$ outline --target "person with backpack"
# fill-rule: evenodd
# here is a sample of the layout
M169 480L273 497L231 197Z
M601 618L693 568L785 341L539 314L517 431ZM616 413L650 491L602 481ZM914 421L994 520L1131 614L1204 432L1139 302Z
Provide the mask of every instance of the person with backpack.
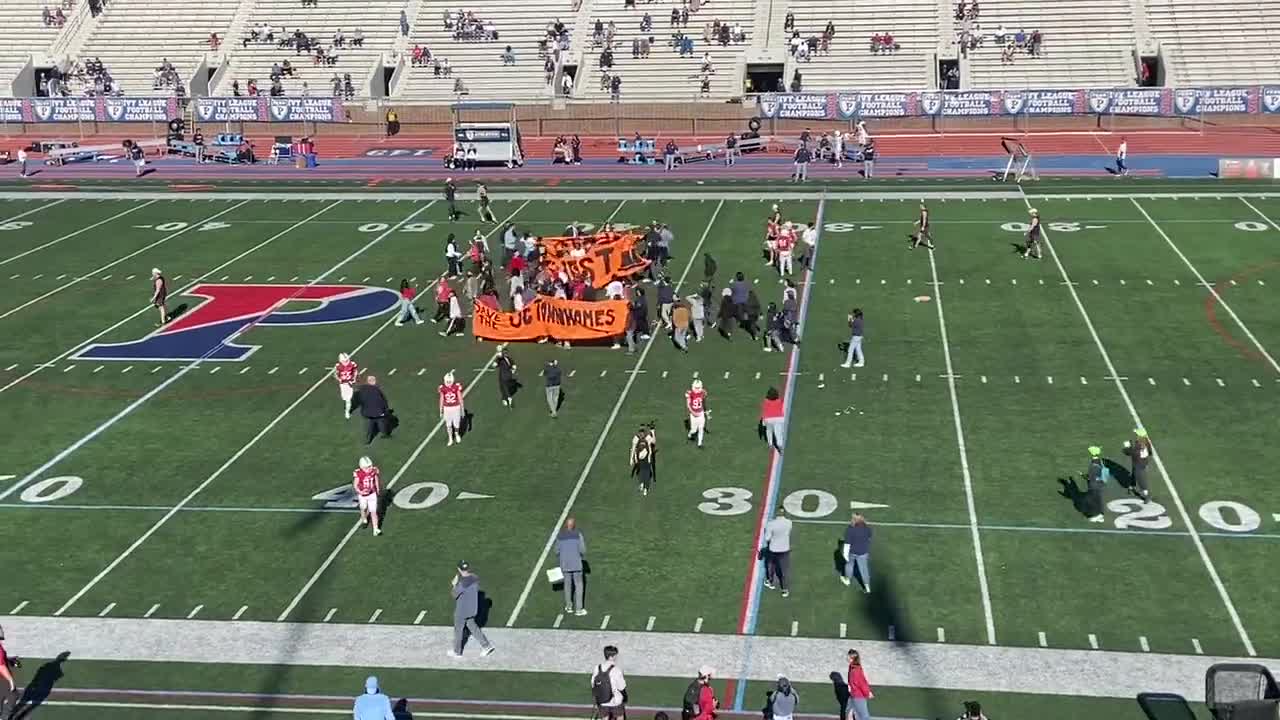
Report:
M592 671L591 684L593 703L596 709L594 717L610 720L625 720L626 716L625 706L627 699L625 678L617 663L618 650L616 646L608 645L603 648L604 663L600 664Z
M1103 488L1109 477L1109 472L1101 457L1101 448L1097 446L1091 446L1087 449L1091 457L1085 474L1086 486L1086 512L1091 522L1104 522L1103 501Z
M715 671L712 667L704 665L699 669L697 678L689 685L685 692L682 703L682 720L714 720L717 716L717 712L719 704L710 683Z
M769 710L772 720L792 720L799 703L799 694L792 686L788 678L779 675L775 690L769 694Z

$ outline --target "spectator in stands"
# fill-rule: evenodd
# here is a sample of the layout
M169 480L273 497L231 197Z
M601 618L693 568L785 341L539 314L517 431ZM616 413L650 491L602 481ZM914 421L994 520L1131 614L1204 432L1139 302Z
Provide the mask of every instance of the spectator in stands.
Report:
M978 20L980 13L979 3L978 0L973 0L970 4L968 11L967 18L971 20Z
M363 47L364 39L362 28L356 27L350 40L350 45L353 47Z
M461 95L468 94L468 91L461 77L455 79L453 90L454 94Z
M612 75L610 89L611 99L616 102L620 99L621 78L619 74Z
M432 59L433 78L434 77L438 78L442 77L442 69L441 58L436 57Z
M565 98L571 96L573 87L573 77L567 73L563 73L561 79L561 86L562 94Z
M680 18L680 14L678 9L673 7L671 11L670 20L670 27L675 28L678 23Z
M603 69L610 69L613 65L613 54L611 49L606 46L606 47L599 56L599 66Z
M700 94L705 97L711 95L711 75L704 72L701 76L700 85Z
M332 37L332 46L335 48L342 48L345 44L345 36L341 28L338 28L334 33Z
M217 32L212 32L209 37L208 44L211 51L218 51L220 48L221 40Z
M1027 38L1025 31L1021 27L1014 36L1014 42L1016 46L1020 48L1025 46Z
M507 45L501 54L501 58L503 65L512 65L516 64L516 58L513 49L511 45Z
M552 82L554 75L556 65L551 56L547 56L544 60L544 83L549 84Z
M680 19L682 28L687 28L689 21L689 12L687 8L681 10L680 15Z
M258 85L257 87L256 79L250 79L247 84L247 94L252 97L255 97L259 95Z
M308 82L303 81L300 91L300 97L310 97L311 93Z
M343 80L344 99L350 100L354 98L355 94L355 88L350 73L344 73Z
M332 91L332 95L339 98L342 94L342 79L336 72L331 76L330 84Z
M1026 48L1029 55L1039 55L1040 47L1042 40L1042 33L1037 29L1032 31L1028 39Z
M646 11L640 22L640 32L647 33L651 31L652 27L652 16Z
M788 11L785 16L784 25L784 31L793 31L795 27L795 18L793 12Z
M441 70L442 76L447 78L452 76L452 69L451 64L448 58L443 58L441 62Z
M401 35L406 37L409 36L411 27L409 21L406 11L402 7L399 17L399 26Z
M639 59L640 55L640 41L639 37L633 37L631 45L631 54L634 59Z
M233 80L232 87L232 91L233 97L241 97L242 95L241 87L238 79Z
M1015 41L1011 38L1005 41L1006 42L1002 51L1001 59L1002 63L1008 64L1014 62L1014 55L1016 48Z

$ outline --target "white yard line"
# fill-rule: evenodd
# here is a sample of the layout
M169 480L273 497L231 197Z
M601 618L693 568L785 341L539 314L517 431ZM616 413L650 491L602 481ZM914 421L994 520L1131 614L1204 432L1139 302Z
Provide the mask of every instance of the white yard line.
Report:
M1256 652L1237 610L1228 592L1176 487L1163 462L1157 449L1152 447L1152 456L1181 519L1224 606L1248 656L1255 656ZM1096 329L1050 239L1047 231L1042 230L1047 248L1078 310L1111 377L1119 378L1120 374L1115 366ZM1122 381L1112 380L1136 427L1148 427L1142 421ZM1028 208L1033 207L1029 198L1023 197Z
M556 536L572 509L593 467L629 393L640 373L631 372L599 435L591 453L550 532L547 540L537 560L532 567L525 585L506 623L506 627L513 627L540 575L554 544ZM725 202L721 200L717 205L696 245L689 254L689 260L675 286L676 296L695 262ZM639 371L658 337L663 335L660 331L654 330L639 356L633 369Z
M1249 201L1247 197L1243 196L1238 196L1240 200L1264 221L1274 229L1280 232L1280 226L1262 211Z
M85 347L126 324L142 314L154 311L149 304L102 331L97 333L43 364L38 364L31 370L0 387L0 394L17 385L43 369L75 354ZM173 294L180 295L199 284L210 274L225 268L298 228L310 222L315 218L340 204L341 200L328 205L319 211L287 228L214 268L184 286Z
M124 211L110 217L64 235L48 242L6 258L0 261L0 266L4 265L77 236L107 223L123 217L152 204L157 201L152 200L134 206ZM54 205L59 204L55 201Z
M357 519L351 526L347 532L276 619L282 622L293 612L336 559L361 527ZM387 484L386 490L392 490L444 425L441 417L410 455ZM489 360L464 389L463 393L464 397L484 378L486 372L493 364L497 356L496 351ZM485 234L486 239L499 229L504 226L529 204L529 200L521 205L491 231ZM327 376L321 380L328 380Z
M321 377L297 399L282 411L245 445L164 515L92 579L63 604L55 614L61 615L100 582L222 474L293 410L330 378L326 375ZM1 500L73 452L138 406L199 365L198 361L188 365L98 428L18 483L0 494ZM421 207L322 274L309 284L317 283L389 236L428 208L429 204ZM374 339L395 320L393 314L362 342L351 351L353 355ZM224 342L234 340L235 335Z
M967 449L960 410L942 298L942 290L938 274L934 251L930 248L928 255L934 288L935 302L945 364L947 381L953 417L953 422L960 462L971 536L976 565L978 584L981 598L988 644L994 645L997 641L987 574L978 523L972 477L967 454Z
M245 204L247 200L231 206L200 221L195 222L156 241L131 252L65 283L22 304L0 314L0 321L32 305L43 301L54 295L78 284L85 280L176 238L203 224L235 210Z
M1275 359L1266 349L1230 306L1190 261L1135 197L1130 200L1186 266L1219 304L1230 316L1249 339L1257 350L1276 373L1280 374L1280 366Z

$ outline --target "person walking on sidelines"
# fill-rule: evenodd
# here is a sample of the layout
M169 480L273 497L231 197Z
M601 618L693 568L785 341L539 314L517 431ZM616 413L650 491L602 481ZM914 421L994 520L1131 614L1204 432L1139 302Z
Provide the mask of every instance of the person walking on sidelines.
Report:
M28 154L26 148L19 148L17 155L17 160L20 166L20 178L24 178L28 177L27 168L28 170Z
M495 360L501 402L505 407L512 408L515 391L517 385L516 374L518 367L514 364L507 351L506 345L501 345L498 350L498 354Z
M849 649L848 654L848 674L847 679L849 691L849 706L846 720L871 720L868 704L869 700L875 698L867 679L861 661L859 652L855 649Z
M798 706L799 694L792 686L788 678L779 674L775 690L770 693L768 706L773 720L792 720Z
M686 690L682 705L682 720L714 720L718 715L719 703L714 691L710 684L715 672L714 668L704 665L699 668L697 678Z
M160 317L160 323L157 325L163 325L169 321L169 316L167 312L167 281L162 272L159 268L153 268L151 274L153 289L151 304L158 309Z
M763 430L763 436L772 449L779 453L783 452L785 420L785 408L784 403L776 388L770 387L767 391L761 406L760 420Z
M617 646L607 645L603 650L605 661L597 666L592 673L591 682L593 701L596 711L593 717L608 720L625 720L627 696L625 678L618 664L618 650Z
M398 327L403 326L408 319L412 319L414 323L420 325L425 322L420 318L417 308L414 304L417 292L416 289L412 287L407 279L402 279L399 290L400 296L400 314L394 325Z
M373 375L368 375L365 384L356 389L353 405L360 408L361 415L366 419L366 445L371 444L375 436L381 433L384 438L390 438L392 430L392 412L387 399L377 383L377 378Z
M557 418L561 395L562 372L558 365L558 360L552 359L545 364L543 375L544 376L546 401L552 418Z
M447 267L447 275L450 279L454 279L458 277L462 274L462 261L464 256L458 248L454 233L449 233L446 241L445 256Z
M456 200L457 188L451 177L446 179L443 191L444 197L448 205L449 222L454 222L459 216L456 205Z
M388 696L380 691L377 676L369 676L365 683L365 693L356 698L353 708L353 720L395 720L391 702Z
M1121 142L1116 153L1116 172L1117 176L1127 176L1129 172L1127 165L1127 139L1122 137Z
M845 562L844 574L840 579L844 585L850 586L856 572L861 582L864 593L871 594L871 579L869 567L869 555L872 536L872 531L862 514L854 513L844 535L843 554Z
M1125 452L1131 456L1131 470L1135 491L1145 502L1150 500L1150 493L1147 475L1147 468L1153 453L1151 444L1146 430L1142 428L1135 428L1133 441L1125 441L1124 446Z
M684 302L677 302L671 314L672 328L672 339L677 348L683 352L688 354L688 340L691 312L689 306Z
M773 589L781 589L781 593L784 598L789 596L789 577L792 522L780 508L775 517L766 524L764 532L763 547L766 570L765 588Z
M584 604L584 564L586 549L585 538L582 532L576 528L575 518L569 517L556 537L555 549L559 568L563 576L563 583L566 613L572 613L578 616L584 616L588 614Z
M479 613L479 592L480 584L478 576L472 573L469 563L465 560L458 563L457 572L451 581L451 597L455 604L454 615L454 639L453 646L447 654L451 657L461 657L467 634L474 638L482 646L482 655L487 656L493 653L495 649L476 622L476 618Z
M847 318L851 333L845 362L840 366L844 368L863 367L865 362L865 356L863 350L864 320L863 311L859 308L854 308ZM856 354L857 363L853 362Z
M806 182L808 166L812 158L812 154L808 147L802 143L793 156L793 168L792 182Z
M686 298L694 341L700 343L703 339L706 327L706 315L707 301L700 292L689 295ZM710 291L707 287L708 296Z
M1088 450L1090 458L1085 475L1086 485L1086 513L1090 521L1099 523L1104 522L1103 488L1109 476L1109 472L1101 457L1101 448L1097 446L1090 446Z

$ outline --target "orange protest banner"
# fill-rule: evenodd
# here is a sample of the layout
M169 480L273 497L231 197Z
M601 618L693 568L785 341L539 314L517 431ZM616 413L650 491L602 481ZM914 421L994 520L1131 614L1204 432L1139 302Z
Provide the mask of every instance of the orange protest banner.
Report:
M472 327L475 338L502 342L536 340L546 337L556 340L600 340L613 338L625 332L628 313L627 301L575 301L540 295L518 312L506 312L478 300L473 303Z
M563 271L571 277L575 277L586 274L594 288L603 288L613 280L629 277L642 272L649 266L650 261L641 257L635 247L642 239L641 235L634 233L614 233L609 235L584 236L580 238L552 237L541 238L543 253L542 263L550 272L557 273ZM575 251L580 249L579 257L574 257Z

